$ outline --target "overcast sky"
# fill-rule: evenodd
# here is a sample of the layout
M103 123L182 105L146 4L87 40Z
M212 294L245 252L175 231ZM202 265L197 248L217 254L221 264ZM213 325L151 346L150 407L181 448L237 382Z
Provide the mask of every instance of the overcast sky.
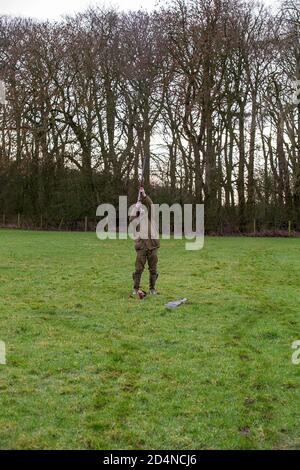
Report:
M46 19L59 19L62 14L70 14L85 10L89 5L102 4L109 6L113 5L117 6L121 9L137 9L141 8L149 10L153 8L157 2L157 0L111 0L109 1L85 0L10 0L1 0L0 10L0 14L9 14L15 16L20 16L18 15Z
M160 0L108 0L104 1L90 0L1 0L0 14L9 14L13 16L19 16L19 15L43 19L59 19L61 15L74 13L85 10L88 6L98 3L108 5L106 6L113 5L117 6L121 9L137 9L141 8L151 10ZM269 5L274 4L277 0L264 0Z

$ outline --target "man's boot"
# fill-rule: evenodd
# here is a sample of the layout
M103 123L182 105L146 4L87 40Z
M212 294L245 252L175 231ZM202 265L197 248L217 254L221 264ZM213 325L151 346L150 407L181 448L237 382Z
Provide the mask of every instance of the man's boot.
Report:
M134 283L133 290L133 295L137 295L140 288L141 274L141 273L134 272L132 275Z
M155 287L156 282L158 275L157 273L151 273L150 271L149 280L149 293L153 295L155 295L157 293Z

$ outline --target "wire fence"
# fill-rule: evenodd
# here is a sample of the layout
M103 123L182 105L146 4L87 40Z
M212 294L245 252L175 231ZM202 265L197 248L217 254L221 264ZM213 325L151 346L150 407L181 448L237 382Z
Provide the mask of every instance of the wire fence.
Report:
M86 216L80 218L67 220L63 217L59 219L54 220L42 214L38 217L26 217L21 214L15 214L11 215L3 214L0 217L0 228L31 230L62 231L78 231L89 232L96 231L97 224L99 220L95 218ZM296 226L296 223L291 220L277 222L254 219L245 225L243 232L237 223L224 222L223 220L219 220L214 230L204 231L209 235L228 236L232 235L241 236L282 237L300 237L300 228ZM118 219L117 221L117 231L118 229Z
M40 215L40 217L25 217L20 214L10 215L2 214L2 218L0 220L0 228L7 228L28 230L71 231L95 231L98 221L94 218L90 218L87 216L79 219L75 219L67 220L64 218L54 220L49 218L44 215Z

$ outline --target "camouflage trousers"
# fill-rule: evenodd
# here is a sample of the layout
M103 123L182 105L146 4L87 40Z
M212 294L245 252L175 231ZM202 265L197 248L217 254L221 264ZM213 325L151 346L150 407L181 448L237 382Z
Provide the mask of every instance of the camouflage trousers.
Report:
M149 249L142 249L136 251L135 272L138 273L142 273L144 269L147 260L148 264L149 271L152 275L157 273L157 264L158 262L157 249L147 250Z
M140 249L136 251L135 272L133 273L134 285L135 288L138 289L140 284L141 276L143 272L146 262L148 262L149 274L149 280L150 288L155 288L155 283L158 276L157 271L158 256L157 255L157 249L147 250L149 249Z

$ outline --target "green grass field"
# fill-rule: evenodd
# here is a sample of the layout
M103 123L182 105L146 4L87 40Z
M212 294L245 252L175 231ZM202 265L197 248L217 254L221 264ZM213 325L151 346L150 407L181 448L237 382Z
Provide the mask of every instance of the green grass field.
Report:
M299 402L300 366L291 364L292 342L300 338L300 241L296 239L226 238L206 238L204 249L200 251L184 251L184 241L163 241L160 251L159 278L159 295L141 301L129 298L134 257L133 241L99 241L94 233L62 233L0 230L0 339L6 342L8 364L0 366L0 447L23 449L73 448L94 449L239 449L300 448L300 411ZM187 296L190 302L170 312L163 307L166 301ZM143 286L147 286L148 273L144 273Z

